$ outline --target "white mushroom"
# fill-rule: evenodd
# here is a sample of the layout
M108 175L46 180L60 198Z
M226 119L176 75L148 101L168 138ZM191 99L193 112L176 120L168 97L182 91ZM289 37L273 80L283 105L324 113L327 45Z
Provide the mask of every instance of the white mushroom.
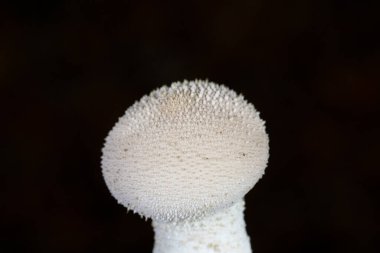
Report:
M265 131L265 126L254 106L233 91L221 85L206 81L195 80L174 83L169 87L165 86L152 92L130 107L113 128L107 137L103 150L102 163L103 175L107 185L112 194L121 204L147 218L151 218L155 233L154 253L190 253L194 252L247 253L251 252L250 240L246 232L243 214L244 208L244 196L256 183L264 173L268 158L268 137Z

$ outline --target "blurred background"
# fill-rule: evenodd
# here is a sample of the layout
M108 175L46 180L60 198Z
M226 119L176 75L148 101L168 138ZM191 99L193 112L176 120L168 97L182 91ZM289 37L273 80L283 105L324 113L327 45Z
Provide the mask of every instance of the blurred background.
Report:
M379 8L369 1L331 0L172 1L82 0L73 1L49 0L22 1L0 1L0 89L1 135L0 198L1 252L151 252L153 241L151 224L128 212L111 197L101 176L100 157L104 138L115 122L134 101L159 86L183 79L205 79L226 85L242 94L257 107L266 123L270 137L271 155L266 174L247 196L246 221L254 252L270 253L279 252L379 252L379 221L378 196L380 140L379 136L380 66Z

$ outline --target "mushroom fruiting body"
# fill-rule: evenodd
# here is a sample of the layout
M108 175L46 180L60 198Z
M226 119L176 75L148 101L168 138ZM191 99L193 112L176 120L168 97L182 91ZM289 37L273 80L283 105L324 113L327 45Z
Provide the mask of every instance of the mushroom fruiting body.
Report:
M229 253L250 253L251 249L243 218L244 196L256 183L264 173L269 154L268 139L264 124L255 108L240 95L222 85L210 82L197 80L173 83L170 87L165 86L154 91L131 106L115 125L107 137L103 150L102 163L103 175L107 185L112 194L121 204L147 218L152 218L155 235L154 253L224 252Z

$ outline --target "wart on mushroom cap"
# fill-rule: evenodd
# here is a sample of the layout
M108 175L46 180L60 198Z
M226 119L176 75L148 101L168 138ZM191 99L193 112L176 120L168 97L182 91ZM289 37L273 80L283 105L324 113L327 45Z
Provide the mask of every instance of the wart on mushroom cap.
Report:
M102 159L103 176L109 189L118 202L143 216L160 221L176 221L197 218L229 206L241 200L262 176L268 159L268 137L265 131L264 121L259 118L259 114L252 104L248 103L242 96L225 87L211 82L197 80L173 83L170 87L165 86L144 97L129 108L112 129L106 139Z

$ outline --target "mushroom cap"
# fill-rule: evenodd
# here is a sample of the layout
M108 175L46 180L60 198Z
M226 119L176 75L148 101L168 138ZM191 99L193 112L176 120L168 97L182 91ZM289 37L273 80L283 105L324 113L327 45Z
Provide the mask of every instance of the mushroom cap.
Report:
M102 158L102 170L105 181L111 193L121 204L145 217L167 222L197 218L215 212L219 209L230 206L243 198L246 193L254 186L264 173L269 154L268 137L265 131L265 126L254 106L225 86L206 81L196 80L173 83L170 87L165 86L152 92L130 107L111 130L106 138Z

